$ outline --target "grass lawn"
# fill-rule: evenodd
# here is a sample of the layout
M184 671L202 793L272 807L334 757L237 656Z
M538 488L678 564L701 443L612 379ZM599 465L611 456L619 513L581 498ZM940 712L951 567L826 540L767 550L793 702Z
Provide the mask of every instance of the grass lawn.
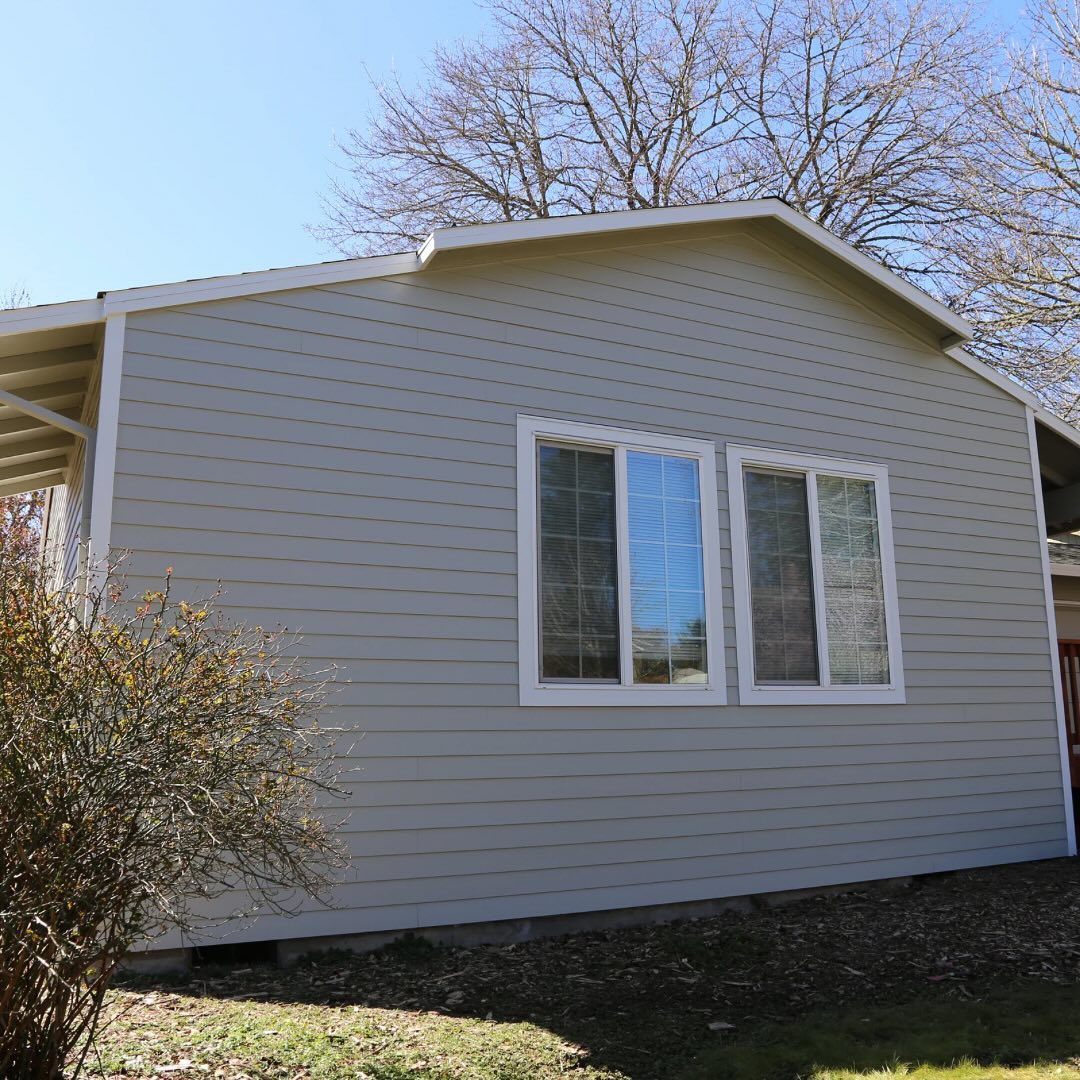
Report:
M578 1068L580 1051L547 1031L527 1023L504 1024L475 1019L404 1011L242 1001L213 1001L160 993L149 1000L135 994L135 1011L126 1019L120 1019L102 1040L101 1057L91 1072L111 1076L211 1075L226 1078L303 1078L307 1080L415 1080L419 1077L523 1080L575 1076L585 1080L616 1075L591 1068Z
M1045 1080L1052 1078L1080 1078L1080 987L1030 983L994 993L982 1002L929 997L895 1006L809 1014L792 1023L765 1027L744 1041L704 1050L684 1072L685 1080L810 1080L864 1080L871 1077L903 1077L913 1080Z
M199 969L173 980L127 980L111 992L112 1023L102 1035L90 1074L100 1077L210 1076L224 1080L554 1080L857 1080L900 1076L925 1080L1080 1080L1080 863L1064 860L940 877L897 891L856 893L666 926L600 932L507 946L455 949L408 942L368 956L327 955L285 972L272 967Z
M119 995L133 1010L107 1033L96 1073L111 1076L211 1075L223 1078L300 1078L316 1080L398 1080L403 1078L521 1080L573 1077L583 1080L628 1080L631 1074L587 1064L588 1049L571 1044L541 1026L407 1011L209 999L155 992ZM777 1024L703 1048L688 1061L672 1061L666 1075L678 1080L864 1080L901 1076L911 1080L1080 1080L1080 988L1031 983L976 1003L945 998L870 1009L811 1013L790 1024Z

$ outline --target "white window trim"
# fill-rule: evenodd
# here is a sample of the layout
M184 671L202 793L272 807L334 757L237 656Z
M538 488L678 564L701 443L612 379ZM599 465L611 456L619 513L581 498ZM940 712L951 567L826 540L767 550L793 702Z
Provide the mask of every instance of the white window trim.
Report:
M741 705L822 705L902 703L906 702L887 467L881 465L760 448L728 445L727 454L735 610L735 631ZM746 466L821 473L874 481L875 485L891 684L880 686L758 686L754 676L754 649L743 471ZM816 616L818 621L819 667L827 675L827 656L822 656L824 615L815 493L808 484Z
M715 444L709 441L522 415L518 417L517 463L518 619L520 704L530 706L694 706L726 704L726 697L719 555L719 535ZM709 681L706 685L638 685L542 683L539 677L539 632L536 444L539 439L691 456L698 460L702 523L703 572ZM616 500L620 568L626 565L627 510L623 499ZM620 569L620 644L627 639L629 612L625 596L626 578ZM620 651L623 663L629 662L624 648Z

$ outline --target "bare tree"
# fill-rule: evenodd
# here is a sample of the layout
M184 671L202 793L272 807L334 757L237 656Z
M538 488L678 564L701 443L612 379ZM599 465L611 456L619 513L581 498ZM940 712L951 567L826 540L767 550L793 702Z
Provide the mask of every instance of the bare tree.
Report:
M719 0L531 0L512 6L496 1L490 6L495 22L495 40L437 49L425 82L414 91L396 81L378 85L378 110L366 130L351 130L341 144L348 172L327 199L328 224L317 232L346 251L382 251L412 245L435 225L518 219L695 201L728 194L714 167L724 145L737 136L717 38Z
M31 302L30 295L26 288L21 284L14 284L0 291L0 310L4 310L29 306Z
M1013 50L1010 76L986 95L984 121L991 130L976 175L977 194L984 212L999 224L998 232L969 237L959 278L964 287L956 302L980 321L981 334L975 348L991 363L1029 385L1062 415L1075 420L1080 414L1080 105L1080 8L1074 0L1046 0L1034 10L1032 36L1024 47Z
M1041 0L1028 47L1009 56L994 36L978 28L968 7L921 0L763 0L751 6L720 0L489 0L493 38L437 51L425 81L413 89L396 82L378 85L377 109L366 128L349 131L340 144L345 169L326 200L327 222L314 232L349 254L402 250L436 226L775 195L962 313L979 327L974 351L1032 389L1065 417L1080 416L1080 167L1080 33L1077 0Z
M527 0L513 6L494 0L495 39L437 51L428 79L415 90L394 82L378 86L378 111L366 129L350 131L341 144L347 171L327 199L328 224L319 232L346 251L381 251L414 243L436 225L778 195L845 239L912 275L934 270L934 251L947 250L949 229L971 218L963 176L985 133L972 119L969 104L995 54L992 41L970 29L967 9L912 0L777 0L745 8L712 0Z
M742 139L724 149L728 172L741 178L736 194L745 197L779 196L841 238L915 280L938 278L958 232L982 216L969 197L970 159L981 156L985 132L971 112L971 100L993 62L995 47L991 37L973 30L967 6L912 1L896 4L865 0L769 0L738 15L728 29L727 67L729 91L737 102Z

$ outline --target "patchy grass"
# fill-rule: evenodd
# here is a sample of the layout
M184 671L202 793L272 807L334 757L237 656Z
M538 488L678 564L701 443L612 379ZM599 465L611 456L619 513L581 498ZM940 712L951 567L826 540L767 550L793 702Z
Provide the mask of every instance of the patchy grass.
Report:
M792 1023L764 1027L744 1040L704 1051L686 1072L686 1080L863 1080L901 1076L907 1080L1069 1080L1080 1077L1080 987L1030 983L980 1001L934 996L890 1007L811 1013Z
M226 1080L411 1080L421 1077L433 1080L546 1080L571 1074L584 1080L611 1080L620 1074L579 1066L584 1050L531 1023L499 1023L478 1019L399 1010L205 999L182 994L118 992L112 999L113 1021L101 1040L100 1057L90 1072L108 1077L190 1076L209 1075Z
M109 994L114 1023L101 1037L99 1077L211 1076L221 1080L425 1080L855 1080L903 1076L927 1080L1080 1080L1080 861L1060 860L922 879L906 890L872 890L806 900L781 908L726 913L681 924L587 933L508 946L444 949L410 937L372 955L329 954L285 972L272 967L199 969L180 980L126 980Z

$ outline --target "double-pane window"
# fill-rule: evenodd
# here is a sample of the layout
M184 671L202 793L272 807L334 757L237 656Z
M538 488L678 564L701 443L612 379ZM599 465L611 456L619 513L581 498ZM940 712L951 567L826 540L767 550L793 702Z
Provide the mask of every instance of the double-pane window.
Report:
M717 537L714 451L711 443L522 417L518 460L532 475L521 493L519 520L534 536L535 552L522 551L523 587L536 592L520 597L524 627L522 700L528 703L632 703L628 691L646 695L667 689L680 704L715 700L722 691L721 671L712 671L719 646L719 610L709 610Z
M883 467L807 458L800 455L735 448L729 449L736 599L748 641L740 640L740 682L744 703L794 701L902 700L894 572L888 523L887 476ZM801 697L790 693L802 688L808 692Z

